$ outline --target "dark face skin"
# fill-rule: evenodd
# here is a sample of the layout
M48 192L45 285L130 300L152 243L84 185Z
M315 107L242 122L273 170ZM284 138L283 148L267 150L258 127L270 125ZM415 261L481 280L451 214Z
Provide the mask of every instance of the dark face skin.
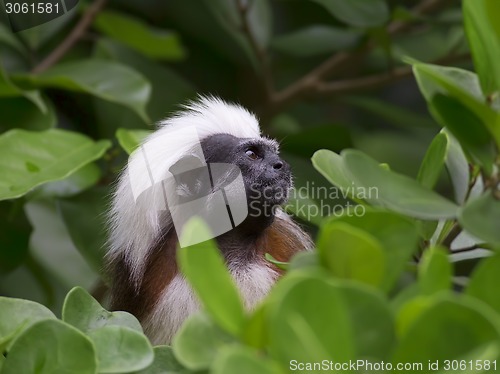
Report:
M235 164L241 172L245 185L248 207L248 217L240 226L240 230L251 231L260 231L273 222L273 208L286 202L291 184L291 174L289 165L279 157L275 144L265 139L249 139L239 138L226 134L217 134L203 140L201 144L207 163L226 163Z

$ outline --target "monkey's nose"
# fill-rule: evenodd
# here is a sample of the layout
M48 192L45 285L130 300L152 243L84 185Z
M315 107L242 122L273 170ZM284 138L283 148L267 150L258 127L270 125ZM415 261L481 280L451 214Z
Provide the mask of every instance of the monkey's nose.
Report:
M279 161L277 162L273 165L273 167L276 171L277 170L281 169L283 166L283 162L281 161Z

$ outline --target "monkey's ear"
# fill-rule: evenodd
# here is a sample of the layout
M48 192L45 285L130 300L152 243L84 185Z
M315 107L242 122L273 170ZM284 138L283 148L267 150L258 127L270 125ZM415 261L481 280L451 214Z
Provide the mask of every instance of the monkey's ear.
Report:
M200 158L194 155L186 155L180 159L169 168L169 171L173 176L177 185L177 193L180 195L185 197L199 195L203 190L206 194L211 188L209 172L206 164L204 164Z

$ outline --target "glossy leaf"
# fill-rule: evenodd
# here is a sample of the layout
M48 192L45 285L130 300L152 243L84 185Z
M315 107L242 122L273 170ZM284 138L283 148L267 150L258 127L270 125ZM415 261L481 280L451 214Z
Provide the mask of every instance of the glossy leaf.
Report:
M414 72L421 91L428 103L430 111L439 123L450 130L467 152L489 169L493 159L493 151L491 145L493 139L500 145L500 131L496 128L497 114L487 105L477 77L474 73L460 69L419 63L414 65Z
M344 362L354 357L355 353L353 334L348 310L338 289L323 279L300 276L290 276L274 289L273 297L270 307L270 353L278 360L288 367L291 359L301 362L329 359L339 362Z
M0 63L0 98L11 97L24 97L29 100L38 107L39 110L44 114L47 110L47 109L43 100L41 94L38 90L23 90L16 85L12 81L7 75Z
M92 342L82 333L76 329L58 320L46 320L38 322L25 331L14 343L2 368L2 374L36 373L41 374L67 373L94 374L97 368L95 352Z
M102 176L100 168L94 163L89 163L78 170L63 180L46 183L38 187L30 194L30 198L51 197L67 198L81 193L96 184Z
M116 131L116 137L121 147L130 155L139 145L147 136L151 134L151 132L146 130L129 130L121 128Z
M454 136L444 131L448 139L448 148L445 161L447 170L452 183L456 202L462 204L465 200L469 186L470 173L467 159L459 143Z
M235 346L223 349L216 359L211 370L212 373L217 374L232 374L236 373L241 374L253 374L257 373L262 374L275 374L284 373L284 370L280 369L276 364L269 360L261 357L258 353L247 348Z
M108 197L110 192L108 188L99 187L91 189L71 198L57 200L57 206L62 219L68 231L73 243L80 253L94 270L99 273L103 270L107 236L106 225L106 213Z
M171 31L156 29L144 23L141 19L132 17L128 15L114 11L105 11L99 13L94 22L93 26L103 34L118 41L151 58L157 59L176 60L183 59L186 53L181 43L177 34Z
M178 361L187 368L193 370L199 370L209 368L220 349L225 346L233 343L232 338L216 326L207 315L198 313L191 316L183 325L174 338L172 345L175 356Z
M113 312L106 311L94 298L83 289L79 287L74 287L67 295L63 306L62 315L63 321L77 328L81 331L85 333L107 326L119 326L128 328L142 333L142 328L140 324L134 316L126 312L121 311Z
M141 370L146 368L153 363L154 356L153 349L147 337L140 332L126 327L116 326L104 326L89 332L89 336L94 344L98 363L98 369L100 373L120 373Z
M497 341L500 337L494 316L489 309L476 303L470 298L460 298L443 295L430 306L425 309L408 328L394 354L393 362L420 362L425 363L429 360L433 361L452 360L465 355L491 342ZM450 338L450 332L453 332L453 338Z
M343 165L348 172L355 184L361 191L370 203L387 208L396 212L417 218L436 220L434 219L450 218L456 215L457 207L455 204L439 195L421 186L415 181L405 176L397 174L393 172L382 169L377 162L359 151L353 150L347 150L342 152ZM375 188L376 193L371 193Z
M57 37L59 32L67 25L74 21L74 19L78 14L78 6L70 9L69 2L66 6L67 12L62 16L54 18L49 22L43 23L37 26L23 30L17 33L26 44L28 45L31 50L35 51L40 49ZM35 13L29 14L31 16L39 19L43 17L43 13Z
M170 374L185 373L186 369L177 361L170 346L161 345L153 347L154 355L154 360L152 364L146 368L142 370L136 372L133 374Z
M452 282L452 265L445 249L437 247L439 248L430 248L425 251L420 261L418 270L420 291L425 295L431 295L441 291L450 289Z
M18 97L2 98L0 101L0 111L2 115L0 119L0 131L6 131L15 127L27 130L46 130L55 127L57 123L57 117L53 103L46 98L42 96L41 100L45 108L44 112L31 101L23 97Z
M110 146L111 142L103 140L96 142L81 134L57 129L53 129L41 132L30 132L16 129L0 135L0 200L20 197L41 184L62 179L66 177L88 163L101 157Z
M367 357L379 359L387 359L392 351L393 346L395 343L394 318L384 295L372 288L358 283L345 282L339 283L335 285L341 292L346 305L353 329L353 334L354 344L356 347L357 357Z
M279 51L293 56L302 57L307 57L330 53L354 47L358 43L362 36L359 31L320 25L315 25L286 34L275 37L272 42L272 47Z
M351 0L347 1L341 0L312 0L321 5L327 10L336 18L348 24L359 27L372 27L384 24L389 18L389 8L385 0Z
M445 163L448 145L448 140L446 134L440 132L433 140L428 149L425 155L418 174L417 179L426 188L433 189L437 182Z
M500 313L500 299L498 296L498 290L496 286L500 280L500 255L497 254L489 258L483 259L476 268L472 274L465 291L468 295L472 296L486 303Z
M87 93L102 99L128 107L136 112L145 122L150 122L146 110L146 106L151 94L151 85L143 76L127 66L114 62L95 59L88 59L60 64L38 75L19 75L15 77L15 81L24 84L43 88L48 87Z
M368 284L379 286L382 282L386 266L385 255L380 243L377 239L362 230L341 222L331 221L322 228L319 237L317 245L318 254L323 263L329 270L333 276L344 279L356 280Z
M500 91L500 72L498 68L498 61L500 61L500 28L496 17L500 12L500 4L495 0L466 0L462 3L466 33L472 53L475 67L480 79L481 85L486 95Z
M342 157L334 152L326 150L320 150L315 152L312 158L312 164L328 181L342 190L349 197L354 197L355 190L353 187L353 183L349 172L345 167Z
M389 212L367 211L361 216L343 216L335 220L358 228L368 233L380 243L385 253L386 265L382 284L382 288L387 291L391 290L405 268L411 256L417 248L418 234L414 222L406 218L394 213Z
M162 120L170 113L179 109L179 104L196 97L196 89L185 79L170 68L149 59L125 46L107 39L102 39L95 46L94 57L118 62L126 60L128 65L146 78L151 83L151 96L146 107L147 113L153 123ZM94 104L100 125L99 131L102 137L114 137L118 128L126 128L131 130L140 129L146 129L147 125L138 116L126 111L119 105L106 101L95 99Z
M478 197L468 200L465 206L460 210L459 217L459 221L464 228L471 234L487 242L499 244L500 242L500 200L493 196L491 192L488 192Z
M12 343L14 339L38 321L49 319L56 319L55 315L43 305L27 300L4 297L0 296L0 351L8 350L7 347Z
M10 29L5 25L0 23L0 45L6 45L10 47L20 54L25 57L27 56L27 50L20 41Z
M237 288L225 265L222 257L214 241L210 240L179 249L177 253L177 257L181 270L193 288L206 309L217 324L225 330L233 334L238 335L242 328L245 320L245 315ZM194 219L187 223L182 234L187 238L200 236L203 237L210 237L207 226L198 219Z

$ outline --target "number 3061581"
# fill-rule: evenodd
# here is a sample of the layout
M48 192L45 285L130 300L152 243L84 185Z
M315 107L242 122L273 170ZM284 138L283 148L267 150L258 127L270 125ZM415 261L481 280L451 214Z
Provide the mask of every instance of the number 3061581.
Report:
M46 2L48 3L14 3L7 2L5 5L5 9L7 14L45 14L60 13L60 7L58 2L54 3Z

